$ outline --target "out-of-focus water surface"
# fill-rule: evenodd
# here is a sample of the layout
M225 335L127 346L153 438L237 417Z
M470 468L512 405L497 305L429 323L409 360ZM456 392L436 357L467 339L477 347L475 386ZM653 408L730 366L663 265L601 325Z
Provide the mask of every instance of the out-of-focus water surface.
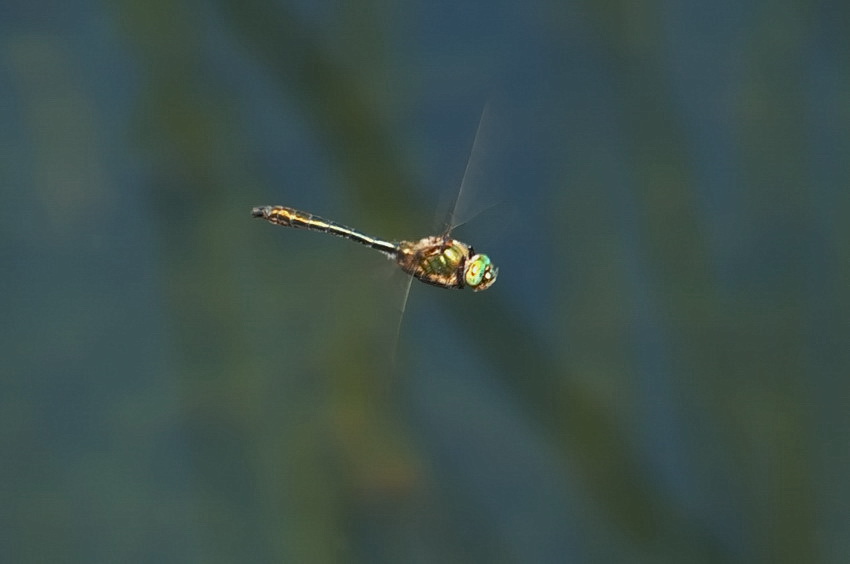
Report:
M404 2L7 0L0 7L0 446L0 558L14 562L844 562L850 548L850 6L838 1L528 2ZM339 239L271 226L249 217L252 205L279 204L301 208L392 240L433 234L462 177L484 105L489 108L463 196L458 237L490 255L500 269L499 281L485 293L448 291L415 283L396 339L404 283L380 254Z

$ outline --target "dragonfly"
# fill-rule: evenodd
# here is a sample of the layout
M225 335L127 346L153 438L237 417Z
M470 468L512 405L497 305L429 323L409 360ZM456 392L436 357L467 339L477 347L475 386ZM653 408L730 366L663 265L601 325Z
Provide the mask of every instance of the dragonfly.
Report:
M472 246L451 237L451 232L457 225L450 221L446 229L441 235L429 236L416 240L390 241L371 236L347 226L291 207L266 205L252 208L252 217L265 219L273 224L292 228L323 232L350 240L379 251L392 260L406 273L427 284L448 289L462 289L468 287L477 292L488 289L496 281L498 269L486 254L477 253ZM468 161L451 216L454 220L455 211L466 181L469 165ZM481 126L480 121L472 149L474 154Z
M475 291L486 290L496 281L498 269L486 254L476 253L472 246L452 238L448 231L442 235L425 237L416 241L387 241L366 234L346 226L303 211L288 207L267 205L253 208L251 216L264 219L274 224L293 228L324 232L357 242L380 252L396 262L401 269L424 283L444 288L462 289L468 286Z

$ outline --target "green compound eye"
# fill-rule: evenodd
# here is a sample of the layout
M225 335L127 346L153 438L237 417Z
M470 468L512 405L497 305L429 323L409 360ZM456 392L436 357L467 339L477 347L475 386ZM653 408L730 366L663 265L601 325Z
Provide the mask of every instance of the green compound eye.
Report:
M494 267L487 255L477 254L470 258L467 262L464 274L464 280L467 286L471 287L475 291L485 290L495 282L498 272L498 268Z

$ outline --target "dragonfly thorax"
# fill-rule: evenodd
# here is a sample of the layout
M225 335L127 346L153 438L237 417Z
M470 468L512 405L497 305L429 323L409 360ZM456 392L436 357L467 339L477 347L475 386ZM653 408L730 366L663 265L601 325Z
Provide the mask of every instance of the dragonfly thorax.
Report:
M498 269L493 266L486 255L476 254L470 246L451 238L431 236L415 242L405 241L399 242L396 260L402 269L425 283L447 288L461 289L468 286L477 291L486 289L495 281Z

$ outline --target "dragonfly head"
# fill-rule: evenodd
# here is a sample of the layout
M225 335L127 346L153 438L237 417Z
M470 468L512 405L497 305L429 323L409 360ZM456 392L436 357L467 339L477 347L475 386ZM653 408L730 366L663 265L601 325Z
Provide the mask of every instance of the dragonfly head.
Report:
M480 291L489 288L496 280L498 272L498 268L493 265L487 255L481 254L476 254L467 260L464 271L464 283L475 291Z

